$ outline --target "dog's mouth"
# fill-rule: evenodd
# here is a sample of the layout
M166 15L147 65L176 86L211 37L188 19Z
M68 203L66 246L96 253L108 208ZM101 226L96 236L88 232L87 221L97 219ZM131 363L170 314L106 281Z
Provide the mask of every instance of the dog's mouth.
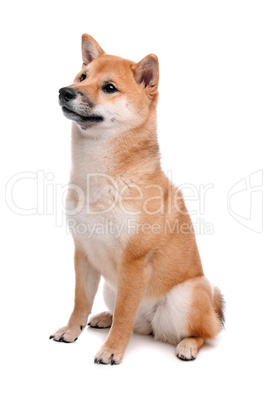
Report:
M64 107L63 105L62 110L65 116L66 117L78 123L89 123L93 124L96 123L101 122L105 119L102 116L94 114L88 115L87 116L81 115L68 108L65 105Z

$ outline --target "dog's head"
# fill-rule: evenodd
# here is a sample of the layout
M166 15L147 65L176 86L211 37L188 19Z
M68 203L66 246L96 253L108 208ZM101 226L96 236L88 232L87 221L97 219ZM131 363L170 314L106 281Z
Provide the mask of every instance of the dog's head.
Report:
M137 63L115 56L107 55L96 41L90 36L85 33L82 37L82 56L83 62L82 69L76 77L72 85L60 89L59 94L59 102L65 116L73 121L86 134L90 135L90 133L95 132L97 127L106 132L107 131L113 134L140 126L148 118L153 101L157 99L159 74L158 61L157 56L150 54Z

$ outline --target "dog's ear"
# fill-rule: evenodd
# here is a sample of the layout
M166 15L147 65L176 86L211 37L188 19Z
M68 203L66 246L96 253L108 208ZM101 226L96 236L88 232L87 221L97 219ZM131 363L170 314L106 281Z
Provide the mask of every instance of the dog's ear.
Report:
M83 66L84 66L90 63L95 59L105 53L96 40L91 36L87 34L83 34L82 37L82 54Z
M155 95L158 91L159 73L159 65L157 56L153 54L149 54L149 55L145 57L138 63L133 66L134 76L138 84L143 88L144 88L148 95L151 96Z

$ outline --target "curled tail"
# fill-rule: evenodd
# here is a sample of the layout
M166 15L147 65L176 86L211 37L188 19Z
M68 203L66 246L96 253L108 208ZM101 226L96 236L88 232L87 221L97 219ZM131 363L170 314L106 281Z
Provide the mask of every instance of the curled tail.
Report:
M213 306L216 313L221 321L222 327L224 327L225 321L225 302L223 296L220 291L218 287L215 287L214 289L213 302Z

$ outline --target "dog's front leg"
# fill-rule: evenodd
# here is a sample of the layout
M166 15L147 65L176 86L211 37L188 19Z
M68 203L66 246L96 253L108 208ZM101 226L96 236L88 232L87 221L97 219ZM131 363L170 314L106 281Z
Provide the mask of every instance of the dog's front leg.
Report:
M140 259L135 261L125 260L122 264L118 273L118 285L112 326L106 341L98 352L95 357L95 363L110 364L119 364L122 360L126 348L133 331L134 320L139 306L146 289L150 275L150 270L145 265L145 259Z
M75 269L75 297L74 308L67 325L59 329L50 337L57 341L69 343L75 341L82 331L86 326L88 317L91 311L92 305L97 291L100 278L100 274L95 269L90 266L86 255L81 247L76 244L75 247L74 263Z

